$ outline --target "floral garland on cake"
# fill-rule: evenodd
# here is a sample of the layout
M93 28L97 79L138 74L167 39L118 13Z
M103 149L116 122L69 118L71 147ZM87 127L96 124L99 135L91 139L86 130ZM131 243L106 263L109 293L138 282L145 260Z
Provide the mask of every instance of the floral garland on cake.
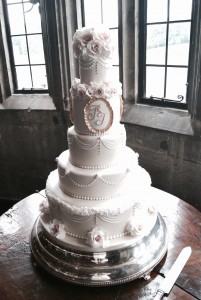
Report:
M73 83L71 87L70 92L72 97L77 95L78 97L82 98L86 96L98 98L103 98L110 99L112 96L117 95L121 95L122 91L121 84L120 82L115 83L111 82L92 82L88 85L84 83L80 83L80 79L76 78Z
M96 29L92 27L93 28L87 28L85 27L81 29L76 31L73 38L73 49L75 58L86 57L90 57L94 59L95 58L110 59L114 48L112 44L111 38L109 30L102 27L103 28Z

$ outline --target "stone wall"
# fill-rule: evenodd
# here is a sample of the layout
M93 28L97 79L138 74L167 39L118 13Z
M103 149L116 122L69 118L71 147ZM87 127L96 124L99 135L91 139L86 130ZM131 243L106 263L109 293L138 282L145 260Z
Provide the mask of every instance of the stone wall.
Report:
M44 189L47 177L52 170L56 168L55 158L63 151L67 149L67 143L66 132L67 126L62 119L59 113L54 110L45 110L41 111L33 110L0 110L0 194L0 199L6 199L16 201L21 199L38 190Z
M201 210L201 138L186 135L178 134L146 127L126 124L127 138L127 145L135 151L139 153L139 164L149 172L151 177L153 186L168 192L186 201Z

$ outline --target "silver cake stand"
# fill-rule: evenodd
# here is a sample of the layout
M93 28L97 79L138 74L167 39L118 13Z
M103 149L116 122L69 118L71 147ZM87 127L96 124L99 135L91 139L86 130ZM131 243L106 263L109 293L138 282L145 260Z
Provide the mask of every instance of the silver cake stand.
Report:
M64 281L80 285L91 286L102 286L119 284L131 281L138 278L144 277L145 279L149 278L151 270L161 261L167 250L168 239L167 228L163 218L160 214L158 214L156 223L150 233L139 241L123 248L115 250L96 252L89 252L77 251L59 246L51 242L45 232L40 221L40 217L36 220L31 233L30 243L32 252L36 262L50 273Z

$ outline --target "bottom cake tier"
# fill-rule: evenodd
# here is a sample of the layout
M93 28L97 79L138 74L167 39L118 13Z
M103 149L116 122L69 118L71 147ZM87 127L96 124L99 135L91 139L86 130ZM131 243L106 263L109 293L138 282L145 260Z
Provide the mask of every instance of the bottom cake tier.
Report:
M61 246L57 241L53 241L44 229L40 216L36 221L33 227L30 240L31 250L36 262L37 263L51 274L67 282L88 286L101 286L121 284L141 277L148 279L151 271L160 261L164 256L167 250L168 240L167 227L161 215L157 213L157 219L154 226L150 232L137 241L135 239L131 239L129 244L121 248L111 250L93 251L95 252L80 251L70 248L66 245Z
M58 172L55 170L50 174L46 189L46 193L48 201L41 204L41 223L46 234L52 242L62 246L66 246L73 249L85 251L101 251L105 249L109 250L121 248L139 240L144 236L148 235L156 223L157 213L154 207L149 202L148 196L151 188L150 186L129 191L128 190L119 197L100 201L76 199L64 193L60 188ZM146 170L141 169L146 174Z

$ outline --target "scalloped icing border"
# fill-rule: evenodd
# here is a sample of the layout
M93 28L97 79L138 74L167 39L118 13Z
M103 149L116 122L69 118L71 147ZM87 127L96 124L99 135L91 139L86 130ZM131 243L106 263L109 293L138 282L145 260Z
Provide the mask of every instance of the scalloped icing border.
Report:
M92 207L80 206L80 207L66 203L63 200L56 196L51 193L50 191L46 190L46 194L48 201L50 201L53 205L60 205L64 207L67 211L70 214L74 214L82 216L92 216L96 214L98 214L101 216L113 216L117 215L121 213L121 214L127 211L136 204L135 203L135 202L131 200L125 205L121 207L116 207L108 209L108 208ZM61 191L64 193L62 190Z

